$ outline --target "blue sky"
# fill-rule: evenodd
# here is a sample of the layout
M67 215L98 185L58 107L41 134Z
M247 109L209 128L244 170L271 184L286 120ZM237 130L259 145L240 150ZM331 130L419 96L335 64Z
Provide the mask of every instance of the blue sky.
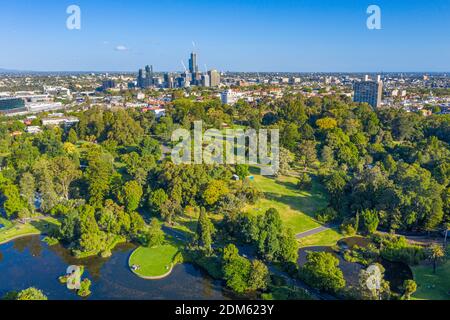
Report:
M450 71L450 0L263 0L69 0L16 0L2 2L0 13L0 68L45 71L133 71L146 64L153 64L157 71L174 71L182 69L181 59L186 61L194 43L199 56L199 68L216 68L223 71L283 71L300 72L411 71ZM79 5L82 11L81 30L67 30L66 25L66 8L73 4ZM382 9L382 30L367 30L367 6L377 4ZM120 45L127 50L116 50Z

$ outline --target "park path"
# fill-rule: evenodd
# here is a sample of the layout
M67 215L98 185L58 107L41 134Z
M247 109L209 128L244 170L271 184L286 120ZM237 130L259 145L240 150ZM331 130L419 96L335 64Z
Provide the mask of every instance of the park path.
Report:
M296 239L301 239L317 234L331 229L331 226L323 226L303 232L296 235Z

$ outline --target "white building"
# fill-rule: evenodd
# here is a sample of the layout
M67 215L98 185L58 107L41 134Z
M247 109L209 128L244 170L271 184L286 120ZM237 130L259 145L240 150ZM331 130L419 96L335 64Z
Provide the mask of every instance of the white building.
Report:
M38 126L30 126L26 128L27 133L33 134L37 134L41 132L42 131L40 127Z
M75 117L57 117L53 118L46 118L42 119L42 122L43 126L59 126L63 124L64 124L65 128L70 127L78 123L79 121L79 119Z
M235 92L231 90L227 90L221 93L221 100L223 104L233 105L234 104L242 97L242 94L240 93Z
M47 103L43 102L45 103L26 103L26 106L29 112L34 113L42 112L47 111L58 110L63 109L63 107L62 103L58 102L54 103L54 102Z

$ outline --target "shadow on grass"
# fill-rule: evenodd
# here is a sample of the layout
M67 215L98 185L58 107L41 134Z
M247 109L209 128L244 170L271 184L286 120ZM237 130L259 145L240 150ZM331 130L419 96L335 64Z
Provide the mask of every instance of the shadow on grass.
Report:
M55 223L45 220L39 220L37 221L31 221L30 224L31 225L35 228L40 231L42 235L47 236L45 235L52 236L56 236L59 229L59 227Z
M290 207L290 209L301 212L314 219L316 212L326 206L326 203L322 206L316 201L310 199L309 197L295 196L282 195L274 193L265 193L265 198L268 200L281 203Z
M284 187L290 190L295 192L299 192L300 190L298 188L296 183L289 181L284 181L276 180L275 182L276 184Z

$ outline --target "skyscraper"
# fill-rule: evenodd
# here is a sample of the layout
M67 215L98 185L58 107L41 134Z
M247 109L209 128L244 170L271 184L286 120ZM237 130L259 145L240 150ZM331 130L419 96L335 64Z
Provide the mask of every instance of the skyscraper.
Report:
M147 65L145 69L146 71L146 77L149 78L153 78L153 66L149 66Z
M137 85L139 88L143 88L144 86L144 82L143 69L139 69L138 77L137 81Z
M166 88L174 88L175 84L174 78L172 74L167 73L165 74L164 75L164 84Z
M153 66L149 66L147 65L145 69L146 70L146 74L145 83L144 87L147 88L151 87L153 84Z
M189 70L191 74L197 73L198 71L197 58L197 54L193 52L192 51L189 61Z
M109 89L117 88L116 87L116 82L114 80L110 80L110 79L108 80L104 80L102 83L102 90L105 91Z
M379 75L377 81L370 81L367 75L364 80L365 81L355 83L354 88L354 102L364 103L364 102L369 104L374 108L379 108L381 103L382 97L383 83Z

